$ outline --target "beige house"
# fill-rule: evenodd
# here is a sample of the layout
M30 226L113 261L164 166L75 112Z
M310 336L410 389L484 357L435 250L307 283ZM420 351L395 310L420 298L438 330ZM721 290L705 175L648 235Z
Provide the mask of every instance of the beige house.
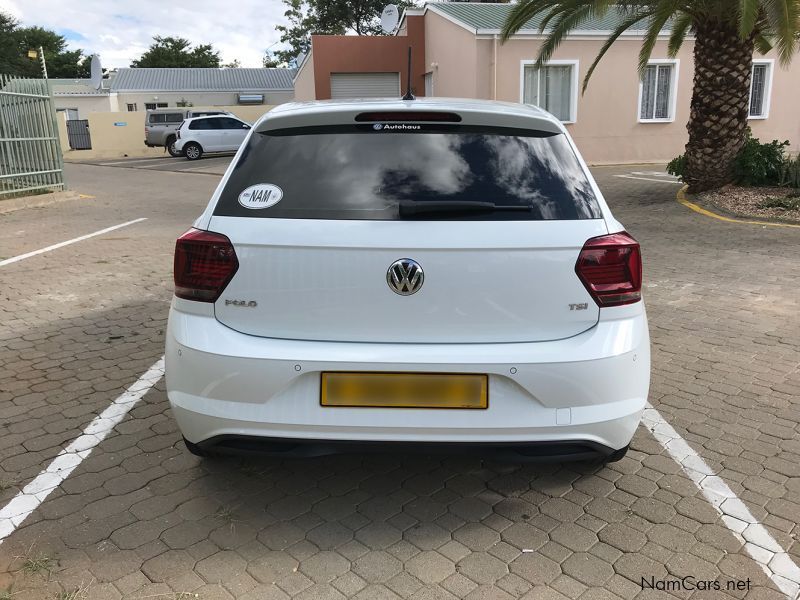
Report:
M200 107L219 106L274 105L290 101L294 98L293 78L295 69L261 68L225 68L221 69L191 68L123 68L111 73L109 79L103 81L99 89L94 89L88 79L73 80L55 79L51 81L56 109L65 112L67 119L86 119L91 112L130 112L181 106L193 106Z
M612 10L602 19L586 24L569 36L542 70L533 67L542 39L537 22L529 21L514 37L503 44L498 35L511 7L507 4L438 2L404 13L397 35L406 35L411 19L424 21L424 39L414 50L424 52L424 70L416 94L487 99L535 104L544 108L564 121L588 162L596 164L613 163L664 162L681 153L686 142L693 74L693 40L688 39L675 59L667 56L667 32L656 46L644 77L640 79L637 66L643 31L631 31L620 37L597 67L585 93L581 93L582 80L603 43L619 21L619 15ZM800 94L800 59L785 70L772 54L754 56L750 111L750 125L756 138L790 140L792 152L800 151L800 112L797 101ZM314 72L314 38L311 53L294 77L297 100L319 98L320 81L339 74ZM396 70L401 74L406 66L398 64ZM330 52L330 40L326 40L326 54Z

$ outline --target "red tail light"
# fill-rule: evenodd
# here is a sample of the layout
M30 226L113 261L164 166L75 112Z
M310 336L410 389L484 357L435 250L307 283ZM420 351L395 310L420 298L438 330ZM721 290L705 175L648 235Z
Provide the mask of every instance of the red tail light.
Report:
M236 272L239 266L234 247L228 238L221 234L191 229L177 239L174 260L174 273L175 295L180 298L204 302L215 302Z
M462 117L456 113L431 111L424 112L416 111L402 111L398 112L367 112L359 113L355 118L355 122L369 122L373 121L396 122L427 121L440 122L462 122Z
M632 236L625 232L591 238L582 247L575 269L577 274L586 288L600 307L616 306L634 303L641 299L642 268L640 246Z

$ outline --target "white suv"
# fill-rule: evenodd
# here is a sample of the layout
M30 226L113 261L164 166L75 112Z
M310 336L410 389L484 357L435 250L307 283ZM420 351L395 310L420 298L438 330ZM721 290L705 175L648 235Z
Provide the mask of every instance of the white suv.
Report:
M621 459L639 423L648 393L650 370L649 336L641 289L640 245L616 221L563 125L548 113L523 105L437 98L433 99L283 104L257 122L194 227L178 239L175 254L175 288L166 341L167 389L173 413L192 453L255 449L282 454L315 454L371 444L479 451L519 459Z
M196 160L202 157L204 153L223 152L233 152L237 151L247 136L251 128L250 124L244 122L230 115L221 115L217 116L206 116L186 119L180 125L176 131L177 138L174 145L175 151L190 160Z

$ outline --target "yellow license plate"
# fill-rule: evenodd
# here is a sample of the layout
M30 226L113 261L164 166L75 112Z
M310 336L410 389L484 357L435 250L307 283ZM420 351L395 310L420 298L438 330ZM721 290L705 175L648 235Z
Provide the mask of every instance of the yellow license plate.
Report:
M378 373L324 372L321 376L321 405L336 407L367 407L485 409L488 405L488 376L479 374Z

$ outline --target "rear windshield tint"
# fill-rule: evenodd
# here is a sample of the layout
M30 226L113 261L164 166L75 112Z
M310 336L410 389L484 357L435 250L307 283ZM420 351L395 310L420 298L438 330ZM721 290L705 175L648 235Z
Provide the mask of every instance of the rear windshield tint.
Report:
M568 220L601 218L601 211L588 179L564 135L525 130L486 128L455 125L397 124L288 129L254 134L237 162L215 208L214 215L264 218L389 220L400 219L400 202L491 202L498 206L525 206L526 210L434 211L413 219L438 220ZM267 201L268 208L253 209L248 195L266 198L258 190L265 190L279 202Z

